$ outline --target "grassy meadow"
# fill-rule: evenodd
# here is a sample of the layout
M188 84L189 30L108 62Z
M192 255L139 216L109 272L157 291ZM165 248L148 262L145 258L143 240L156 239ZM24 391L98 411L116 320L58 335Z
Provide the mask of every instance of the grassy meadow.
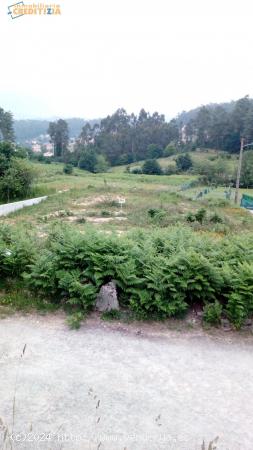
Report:
M11 224L17 224L36 229L40 236L47 232L47 228L50 224L58 221L72 224L81 230L88 226L93 226L100 230L114 231L120 234L134 228L142 228L165 227L178 224L188 224L187 215L195 212L202 208L206 209L206 219L203 223L195 222L189 225L197 232L201 232L223 234L253 230L253 216L247 211L235 205L233 201L234 194L233 189L230 202L225 196L226 187L211 188L202 198L197 198L199 192L204 191L206 187L198 185L184 190L185 185L198 179L197 175L172 175L168 176L146 175L138 175L126 173L124 166L114 167L109 173L99 174L93 174L75 168L72 175L63 174L63 164L44 164L34 163L37 174L37 180L33 190L33 196L48 195L48 199L40 204L35 206L25 208L6 217L0 218L1 222ZM203 159L212 156L213 152L195 152L193 157ZM169 164L173 157L160 159L164 167ZM207 220L215 214L219 215L219 220L215 222ZM121 206L118 200L123 197L126 202ZM160 213L152 215L149 211L153 209ZM235 164L235 160L231 160L231 164ZM250 193L250 189L242 191Z
M191 157L193 162L203 162L207 160L211 161L223 154L226 156L227 154L223 152L213 149L209 149L207 150L200 150L188 152ZM176 154L171 156L158 158L157 160L162 168L166 168L168 165L173 166L177 166L175 161L178 155ZM231 159L229 161L231 168L235 168L237 163L238 155L231 155ZM127 165L121 165L122 166L113 167L112 170L113 172L122 173L126 170ZM143 165L144 161L138 161L128 165L130 168L139 167Z

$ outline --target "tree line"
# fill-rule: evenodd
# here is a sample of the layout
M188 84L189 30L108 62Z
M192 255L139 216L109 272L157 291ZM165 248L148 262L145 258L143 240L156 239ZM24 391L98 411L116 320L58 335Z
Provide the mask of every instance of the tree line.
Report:
M253 141L253 99L246 96L237 101L219 105L211 105L203 106L194 111L180 115L177 121L181 130L181 141L187 147L192 147L213 148L230 152L231 153L238 153L240 148L240 140L243 136L249 144Z
M182 153L199 148L213 148L231 153L238 153L240 146L240 137L244 137L248 143L253 142L253 100L247 96L237 101L225 104L204 106L190 112L181 114L176 118L166 122L165 116L156 112L152 114L142 109L138 115L128 113L122 108L98 122L85 123L77 140L70 152L69 141L69 126L66 120L60 119L54 122L50 122L47 131L54 146L54 159L94 172L105 172L110 165L128 164L142 160L151 160L172 155L176 153ZM13 115L0 108L0 140L8 142L14 142Z
M238 154L242 135L248 143L253 141L253 100L247 96L237 101L219 105L207 105L188 113L184 113L167 122L164 115L156 112L152 114L142 109L138 115L127 113L125 109L119 109L113 114L108 116L97 123L86 123L83 127L73 152L69 155L68 148L69 133L67 122L61 119L49 124L48 132L55 147L55 156L80 167L94 172L98 166L129 164L137 161L156 158L163 156L169 156L174 152L183 152L199 148L212 148Z
M19 199L27 197L31 193L31 189L35 176L35 172L27 160L28 156L27 150L16 145L14 141L15 141L13 121L13 116L11 112L4 111L4 109L0 107L0 200L9 202L14 199Z
M148 156L152 158L162 156L165 149L168 143L172 143L177 144L179 140L179 128L175 119L167 123L164 115L161 115L156 112L151 115L143 109L140 111L139 115L129 114L123 109L118 109L115 113L94 124L88 123L84 125L77 141L73 152L69 155L68 148L68 127L66 121L60 120L49 124L48 132L54 145L55 153L55 157L62 157L65 162L72 162L73 164L91 171L95 171L98 166L127 164L144 159Z

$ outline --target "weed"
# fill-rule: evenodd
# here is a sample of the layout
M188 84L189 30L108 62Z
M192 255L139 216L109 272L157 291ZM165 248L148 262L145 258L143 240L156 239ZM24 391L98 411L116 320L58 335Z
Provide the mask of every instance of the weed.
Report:
M15 288L10 288L12 289L3 294L0 298L0 306L3 307L3 312L7 311L11 312L18 311L31 312L29 311L35 310L41 313L52 312L57 309L57 305L56 305L49 301L44 298L37 297L36 299L32 293L25 289L20 289L16 290Z
M210 217L209 221L210 219L210 222L215 223L223 223L223 219L222 218L219 214L215 213Z
M78 217L76 221L78 224L82 224L86 223L86 218L82 217Z
M108 321L115 320L119 320L121 319L121 315L120 311L113 309L112 310L106 311L102 313L101 318L103 320Z
M106 210L102 210L101 212L101 216L104 217L110 217L111 216L111 212L110 212Z
M203 311L203 321L207 323L215 326L220 325L221 321L222 310L223 310L222 306L216 299L215 302L210 304L205 305Z
M206 209L202 208L200 209L196 212L195 217L196 221L198 221L201 225L206 217L206 213L207 213Z
M79 329L81 325L81 323L85 317L84 313L79 311L79 312L72 313L72 314L68 316L67 321L67 323L70 329L75 330Z
M186 217L187 222L193 223L194 221L195 223L195 215L191 212L189 212Z
M58 211L58 217L65 217L72 216L73 214L73 212L69 210L60 210L62 211Z

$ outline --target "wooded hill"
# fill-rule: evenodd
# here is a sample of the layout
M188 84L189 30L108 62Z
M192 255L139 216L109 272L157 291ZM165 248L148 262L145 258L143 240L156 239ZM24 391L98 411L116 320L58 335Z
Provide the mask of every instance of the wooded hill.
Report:
M94 153L104 155L111 165L125 164L153 157L158 157L164 155L164 150L168 145L184 151L193 150L197 148L213 148L234 153L239 152L241 135L245 138L247 142L253 142L253 100L247 96L241 99L227 103L206 105L181 114L167 122L164 115L157 112L151 114L142 109L138 115L128 113L123 108L119 109L113 114L101 120L86 121L82 119L67 119L69 137L79 137L79 147L83 149L88 147L93 149ZM14 129L17 142L23 143L27 140L36 139L39 135L48 133L49 121L31 120L22 120L14 122ZM150 145L154 146L150 155Z

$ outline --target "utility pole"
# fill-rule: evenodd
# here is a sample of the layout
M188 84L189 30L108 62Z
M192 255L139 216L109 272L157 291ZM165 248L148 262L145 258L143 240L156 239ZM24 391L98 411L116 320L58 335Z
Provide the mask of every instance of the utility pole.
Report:
M236 183L235 200L235 204L238 204L239 195L240 179L241 174L242 160L243 154L244 142L244 138L241 138L241 142L239 158L238 165L237 174Z

